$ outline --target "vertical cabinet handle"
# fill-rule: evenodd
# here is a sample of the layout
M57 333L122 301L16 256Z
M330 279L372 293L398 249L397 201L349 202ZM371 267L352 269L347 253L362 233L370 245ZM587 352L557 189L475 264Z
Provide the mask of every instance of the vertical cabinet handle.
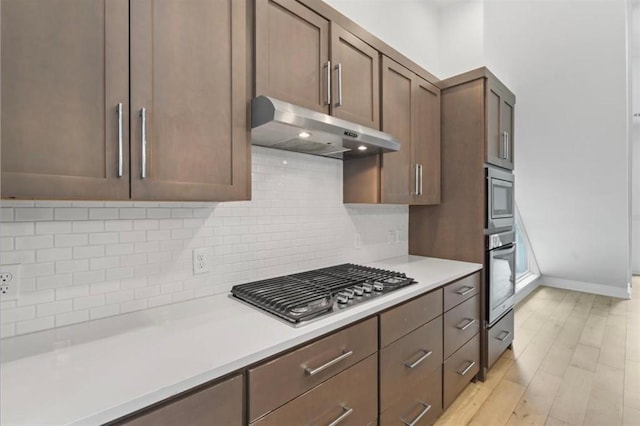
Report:
M415 189L413 193L413 195L417 196L420 195L420 181L419 164L415 164L414 168L415 174L414 181Z
M146 178L146 147L147 143L146 132L146 108L142 107L140 111L141 121L141 177L142 179Z
M423 195L423 166L421 163L419 166L419 184L420 182L419 189L419 195Z
M506 132L502 132L501 150L500 157L502 159L506 159L507 157L507 132L505 131Z
M336 65L336 69L338 73L338 97L337 101L335 105L336 106L338 107L343 105L342 83L342 65L343 64L339 63Z
M118 158L117 177L123 177L123 104L118 102L117 106L118 128Z
M505 156L507 160L510 160L511 156L510 149L510 136L509 132L505 132L506 134L506 142L505 146L506 148L506 152Z
M328 61L326 65L327 72L326 77L326 97L327 97L326 101L326 105L331 105L331 71L332 73L331 66L331 61Z
M354 412L353 408L350 408L346 406L341 407L343 408L344 412L337 418L332 422L327 425L329 426L336 426L344 420Z
M401 418L402 423L407 426L414 426L418 424L418 423L431 408L431 405L428 404L423 402L419 402L422 404L423 408L419 414L411 421Z

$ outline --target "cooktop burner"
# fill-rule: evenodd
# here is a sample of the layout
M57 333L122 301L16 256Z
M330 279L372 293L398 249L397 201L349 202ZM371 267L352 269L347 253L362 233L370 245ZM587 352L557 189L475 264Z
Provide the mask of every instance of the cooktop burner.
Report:
M233 297L255 306L291 323L296 324L349 307L416 282L402 273L352 264L344 264L336 266L233 286L231 293Z

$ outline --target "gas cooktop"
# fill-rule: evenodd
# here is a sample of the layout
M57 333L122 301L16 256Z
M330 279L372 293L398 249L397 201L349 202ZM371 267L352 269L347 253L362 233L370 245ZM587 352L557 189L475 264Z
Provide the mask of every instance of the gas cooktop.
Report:
M299 325L306 321L336 312L417 282L402 273L352 264L343 264L337 266L329 267L306 272L253 282L234 286L231 290L231 296L287 321L292 324Z

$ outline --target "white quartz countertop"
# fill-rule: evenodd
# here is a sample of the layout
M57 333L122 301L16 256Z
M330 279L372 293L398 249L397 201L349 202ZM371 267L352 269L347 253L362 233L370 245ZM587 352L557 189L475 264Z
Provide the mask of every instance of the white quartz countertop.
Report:
M419 283L296 328L258 310L223 295L214 296L53 330L2 340L2 360L0 367L0 421L1 425L70 424L99 424L115 419L288 349L481 269L479 264L413 256L404 256L368 264L374 266L404 272Z

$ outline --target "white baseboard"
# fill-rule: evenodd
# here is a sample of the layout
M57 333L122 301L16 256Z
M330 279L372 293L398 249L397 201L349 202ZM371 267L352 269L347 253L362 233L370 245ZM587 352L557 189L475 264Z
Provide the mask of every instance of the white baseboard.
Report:
M516 305L523 300L540 285L540 276L537 276L532 279L522 288L516 292L515 297L514 305Z
M543 275L538 279L539 285L569 290L596 294L624 299L630 299L630 288L629 283L624 287L620 287L596 283L586 282L566 279L545 275Z

